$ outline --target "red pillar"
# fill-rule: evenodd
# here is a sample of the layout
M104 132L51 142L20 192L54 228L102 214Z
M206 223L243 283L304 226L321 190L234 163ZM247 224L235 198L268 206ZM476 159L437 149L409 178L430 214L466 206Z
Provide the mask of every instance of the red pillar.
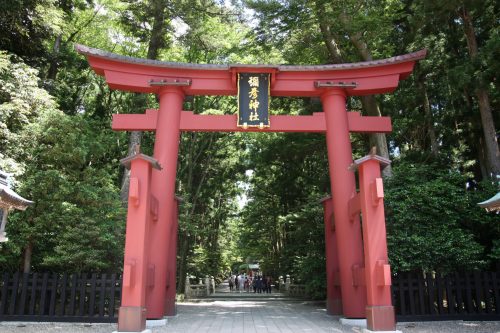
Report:
M360 202L362 215L365 265L365 277L367 292L367 304L366 308L367 326L368 330L381 331L391 331L395 330L395 316L391 298L391 275L387 251L386 231L383 196L384 198L383 186L380 169L380 163L389 164L389 161L381 157L374 155L370 155L355 162L359 169Z
M123 332L136 332L145 330L146 318L146 291L148 268L148 249L147 244L150 222L151 224L150 213L151 197L150 193L151 177L152 171L151 167L159 168L158 163L152 158L142 154L137 154L122 160L122 163L131 167L128 211L127 216L124 263L122 297L121 306L119 310L118 327L118 331Z
M325 240L326 267L327 279L327 313L331 315L342 315L342 302L340 289L339 266L338 254L335 227L333 221L333 203L330 196L321 200L324 210Z
M174 210L173 214L170 234L169 247L167 259L167 286L165 304L165 316L174 316L176 313L176 308L175 304L176 296L176 279L177 249L178 227L178 209L179 203L181 199L175 196Z
M167 277L167 257L171 235L172 217L174 213L174 199L178 151L180 134L180 119L184 97L182 90L178 87L169 86L161 89L159 95L160 103L157 122L154 152L154 156L163 167L162 171L154 171L152 175L152 193L158 202L157 221L152 223L150 242L150 261L151 271L154 275L147 297L147 318L160 318L164 317Z
M349 134L346 107L346 95L343 89L333 88L325 91L321 97L325 115L326 129L326 136L333 203L335 226L338 244L338 252L340 267L340 272L343 314L349 318L365 318L366 292L365 287L357 284L353 277L355 269L363 265L362 243L360 222L358 216L350 220L348 210L349 199L355 194L355 181L354 174L348 170L352 162L352 152Z

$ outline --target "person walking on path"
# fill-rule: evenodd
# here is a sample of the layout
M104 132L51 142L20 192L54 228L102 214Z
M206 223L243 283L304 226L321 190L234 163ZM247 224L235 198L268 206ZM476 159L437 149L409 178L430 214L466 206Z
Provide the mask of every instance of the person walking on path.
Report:
M244 291L245 279L244 275L242 274L241 273L238 280L239 282L239 292L242 293L240 292Z
M235 283L236 291L239 291L239 280L237 275L235 278Z
M267 276L266 284L267 288L266 291L267 293L271 293L272 289L272 280L270 276Z
M230 292L232 292L234 288L234 275L231 275L228 280L229 280L228 282L229 284Z
M263 277L259 276L258 275L256 284L257 292L257 293L261 293L262 291L262 278Z

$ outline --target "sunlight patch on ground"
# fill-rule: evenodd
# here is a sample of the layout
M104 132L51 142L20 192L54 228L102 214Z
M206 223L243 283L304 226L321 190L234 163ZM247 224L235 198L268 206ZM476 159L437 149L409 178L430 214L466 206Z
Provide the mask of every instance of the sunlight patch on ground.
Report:
M236 308L240 307L242 308L255 307L259 307L263 306L267 304L267 302L257 301L216 301L212 302L202 302L190 303L186 302L182 305L197 307L210 307L215 306L225 308Z

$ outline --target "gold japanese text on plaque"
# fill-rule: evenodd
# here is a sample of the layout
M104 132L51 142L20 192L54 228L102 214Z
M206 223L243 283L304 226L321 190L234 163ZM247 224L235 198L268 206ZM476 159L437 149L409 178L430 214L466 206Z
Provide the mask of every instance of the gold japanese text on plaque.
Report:
M245 128L248 127L257 127L262 128L270 126L269 117L269 107L270 83L269 74L257 73L238 73L238 121L237 126Z

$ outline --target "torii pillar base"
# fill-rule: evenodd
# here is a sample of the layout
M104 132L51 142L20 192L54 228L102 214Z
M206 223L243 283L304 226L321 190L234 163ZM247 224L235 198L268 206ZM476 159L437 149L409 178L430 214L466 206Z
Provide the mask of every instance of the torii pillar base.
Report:
M118 324L118 328L123 330L117 332L146 332L145 326L146 322L146 307L124 306L119 308Z
M327 314L332 315L342 315L342 300L340 299L327 299Z
M372 328L378 332L383 331L390 331L394 332L395 324L395 317L394 308L391 304L391 306L366 306L367 328Z
M373 331L369 329L366 328L362 330L362 333L403 333L402 331L398 330L382 331Z

